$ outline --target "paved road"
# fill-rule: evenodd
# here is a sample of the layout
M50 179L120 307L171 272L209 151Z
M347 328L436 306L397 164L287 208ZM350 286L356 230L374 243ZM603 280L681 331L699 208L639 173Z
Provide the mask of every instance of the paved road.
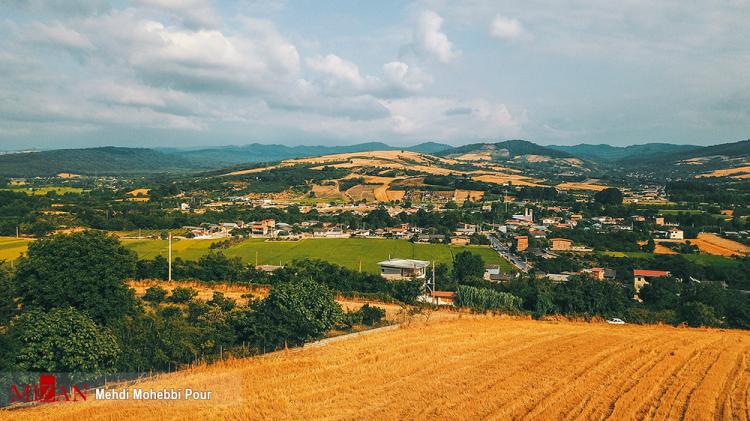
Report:
M510 262L514 266L521 271L525 273L529 271L529 266L523 259L516 255L512 253L508 247L504 245L492 234L488 234L487 237L489 240L493 249L502 257Z

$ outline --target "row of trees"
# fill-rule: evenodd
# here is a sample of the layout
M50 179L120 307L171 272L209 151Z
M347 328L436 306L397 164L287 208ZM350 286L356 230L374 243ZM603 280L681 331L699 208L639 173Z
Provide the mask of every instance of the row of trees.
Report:
M247 355L301 344L321 337L334 327L347 327L360 321L375 324L382 318L382 311L371 308L345 314L336 302L333 289L308 277L288 274L287 278L277 280L266 298L240 305L218 293L208 302L195 300L195 292L187 288L175 288L170 295L157 288L148 291L144 301L138 300L124 282L135 274L138 266L135 255L120 245L117 239L94 231L39 240L29 245L28 255L19 260L15 274L5 269L0 275L0 371L30 371L103 373L169 369L180 365L214 357L221 352Z

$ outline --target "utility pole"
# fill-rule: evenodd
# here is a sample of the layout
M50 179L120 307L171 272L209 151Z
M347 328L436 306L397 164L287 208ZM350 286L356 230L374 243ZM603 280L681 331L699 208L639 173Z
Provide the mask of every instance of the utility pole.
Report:
M172 281L172 236L171 231L168 235L168 281Z
M16 230L16 239L20 238L19 237L19 228L17 225Z

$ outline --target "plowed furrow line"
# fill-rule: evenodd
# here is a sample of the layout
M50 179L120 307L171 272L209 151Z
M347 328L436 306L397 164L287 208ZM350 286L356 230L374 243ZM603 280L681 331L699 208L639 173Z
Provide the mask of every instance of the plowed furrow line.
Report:
M736 358L735 363L725 382L724 386L719 394L719 398L717 401L716 413L717 415L716 419L722 420L727 419L733 419L733 410L732 412L733 402L733 398L738 382L742 376L742 372L744 369L744 360L747 349L741 349Z
M591 349L592 342L585 342L581 347L571 350L558 345L558 352L565 352L559 357L550 356L537 365L523 367L509 378L513 385L514 392L508 393L508 379L495 379L488 387L484 386L479 389L484 396L503 396L503 399L487 400L479 416L499 419L513 417L515 413L532 406L544 395L550 393L550 390L569 379L571 370L583 366L575 372L583 371L615 352L617 348L597 352L601 347L601 342ZM588 359L582 361L582 355L591 355ZM591 338L590 334L585 338ZM597 338L600 342L602 338Z
M664 399L667 399L671 406L675 399L671 396L677 395L684 386L681 382L681 378L685 372L693 368L698 360L705 350L705 347L697 347L690 355L690 357L681 364L674 364L671 371L667 374L661 376L661 379L654 381L654 388L659 388L652 397L653 392L648 394L649 398L642 401L638 413L642 417L654 418L657 412L666 404ZM648 379L644 379L644 383L648 383Z
M704 344L700 343L694 343L687 347L679 348L674 356L665 348L660 354L652 350L651 355L653 362L645 372L640 376L632 378L627 382L621 390L620 397L610 404L609 413L605 417L613 417L618 419L635 417L636 408L646 399L660 388L664 388L663 383L664 379L677 370L688 365L702 353ZM678 360L672 357L683 358L683 360ZM676 365L681 361L681 365Z
M547 358L555 356L557 351L551 355L549 349L559 349L561 345L574 344L580 340L581 333L570 333L565 335L551 338L547 335L545 340L516 349L497 358L491 353L480 354L476 363L464 362L464 369L454 371L441 369L439 374L430 378L429 383L417 382L407 393L417 399L421 397L430 397L430 403L416 413L414 408L409 405L405 405L404 412L399 413L399 417L413 418L432 417L440 416L440 413L450 414L455 408L460 406L468 400L472 399L488 384L492 384L501 379L512 379L516 376L522 376L527 369L526 365L537 365L543 363ZM435 384L452 385L441 390L433 390ZM516 368L518 362L523 362L524 367ZM532 354L535 359L528 359ZM462 381L466 384L456 384ZM491 395L484 395L489 399ZM513 371L504 372L509 369Z
M574 403L573 407L561 412L564 419L591 417L591 413L610 404L616 399L613 395L619 390L615 385L633 377L639 377L651 367L646 363L654 360L645 350L653 349L655 345L666 346L664 340L657 336L651 336L648 340L628 347L625 353L619 354L605 365L597 368L591 379L580 379L586 386L576 389L571 386L569 392L563 395L567 400ZM559 406L561 402L556 402L554 406Z
M459 342L436 344L436 349L426 357L423 351L412 355L400 355L400 360L382 364L382 369L377 376L371 379L373 384L361 392L389 395L402 388L412 391L418 390L418 384L410 388L410 383L420 379L430 379L430 383L441 384L444 376L447 383L451 384L451 376L457 379L462 367L471 368L485 364L492 365L497 363L497 358L507 358L524 353L526 349L536 346L543 346L556 340L546 335L540 335L532 341L528 338L520 336L515 337L513 342L500 343L494 342L490 344ZM352 397L339 393L341 389L355 391L362 386L356 380L352 380L352 384L342 384L338 382L330 387L322 386L314 389L318 397L327 395L328 399L320 403L328 406L349 401ZM353 372L342 372L342 382L349 378L358 379L356 366ZM508 348L506 352L493 352L488 346ZM312 395L306 391L303 396ZM421 364L414 364L418 361L424 362ZM466 353L467 349L474 350ZM493 354L493 358L486 357Z
M716 363L720 355L715 349L710 349L706 351L706 356L700 360L688 370L681 380L681 386L675 397L670 404L669 411L665 414L661 414L662 417L666 417L670 419L684 419L686 409L688 400L704 377L706 372ZM708 364L700 364L708 360ZM660 416L660 412L657 410L657 416Z
M688 394L685 403L682 407L682 412L679 418L699 419L709 415L713 419L716 415L715 411L717 400L716 391L723 388L723 382L725 375L722 375L724 358L727 354L726 348L722 348L717 351L716 357L711 364L703 372ZM716 385L717 381L722 385ZM733 360L733 358L728 359Z

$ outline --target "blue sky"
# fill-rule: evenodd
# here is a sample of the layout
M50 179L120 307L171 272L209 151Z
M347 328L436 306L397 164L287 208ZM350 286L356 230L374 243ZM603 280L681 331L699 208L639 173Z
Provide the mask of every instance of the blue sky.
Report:
M542 144L602 143L623 145L652 142L711 144L750 138L750 3L743 1L624 1L620 2L556 1L333 1L87 0L10 0L0 3L0 149L76 147L103 145L142 146L183 146L240 144L254 142L296 144L349 144L375 140L397 145L408 145L430 140L455 144L522 138Z

